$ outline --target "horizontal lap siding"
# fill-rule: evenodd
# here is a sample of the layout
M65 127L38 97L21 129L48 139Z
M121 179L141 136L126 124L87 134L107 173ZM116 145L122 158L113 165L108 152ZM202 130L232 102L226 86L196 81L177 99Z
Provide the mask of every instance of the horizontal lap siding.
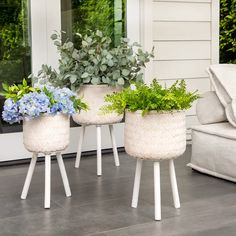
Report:
M186 2L184 3L188 2L191 3L189 2L200 3L211 3L211 0L153 0L153 2Z
M173 60L168 60L164 61L158 60L160 61L154 61L153 64L153 77L156 77L161 80L180 79L181 79L195 78L193 79L209 77L205 69L211 64L211 60L177 60L179 61Z
M195 60L210 59L211 57L211 42L209 41L168 41L162 42L164 41L153 42L154 48L155 57L154 60Z
M154 47L155 55L152 65L152 74L153 78L157 78L162 85L170 86L177 79L185 79L189 90L193 91L197 90L201 93L211 90L210 84L206 68L212 63L212 31L211 12L212 4L210 0L167 0L155 0L152 3L153 14L152 12L152 43ZM195 110L196 106L196 101L192 108L187 111L187 127L198 124Z
M168 40L173 41L180 40L211 40L211 36L210 29L211 31L211 26L210 22L153 22L153 37L154 41L159 41L163 40L164 41Z
M179 2L167 1L165 2L153 2L153 8L154 12L153 17L153 21L207 21L211 21L211 7L210 3L202 3L186 2Z

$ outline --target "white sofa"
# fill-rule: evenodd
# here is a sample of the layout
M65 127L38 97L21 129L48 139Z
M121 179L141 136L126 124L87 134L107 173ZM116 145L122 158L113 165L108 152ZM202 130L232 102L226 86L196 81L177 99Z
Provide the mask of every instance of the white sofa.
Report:
M204 94L200 98L197 103L196 110L197 116L201 125L192 127L192 153L191 160L188 166L198 171L217 177L236 182L236 128L231 125L227 120L225 113L225 109L218 98L215 92L211 91Z

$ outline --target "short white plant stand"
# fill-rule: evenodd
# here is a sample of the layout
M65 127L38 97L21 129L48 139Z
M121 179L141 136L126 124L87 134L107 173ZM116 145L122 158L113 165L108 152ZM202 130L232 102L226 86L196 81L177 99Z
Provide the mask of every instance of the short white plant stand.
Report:
M101 125L96 125L96 129L97 145L97 175L100 176L102 175L102 156L101 139L102 141L101 134ZM85 131L87 125L83 124L81 127L81 130L79 139L78 148L75 164L75 168L79 168L80 164L82 147ZM113 124L109 124L109 130L111 138L113 149L114 160L115 162L115 166L120 166L119 158L117 148L114 132L114 129Z
M44 208L50 208L51 190L51 155L45 155L45 193L44 204ZM32 178L36 164L38 155L37 153L33 153L33 154L28 171L25 181L21 196L21 199L26 199L28 194L28 192ZM71 196L71 192L68 179L67 176L63 160L61 153L57 153L56 156L60 171L62 179L64 186L66 197L70 197Z
M21 199L26 199L32 178L39 153L43 153L45 156L45 191L44 208L50 208L51 190L51 155L56 154L56 156L60 171L65 190L66 196L69 197L71 196L71 192L65 168L63 160L61 153L67 147L69 143L69 132L70 128L69 121L69 116L63 114L59 114L55 115L44 114L37 118L32 119L28 120L24 120L23 125L23 140L25 148L33 154L28 171L21 196Z

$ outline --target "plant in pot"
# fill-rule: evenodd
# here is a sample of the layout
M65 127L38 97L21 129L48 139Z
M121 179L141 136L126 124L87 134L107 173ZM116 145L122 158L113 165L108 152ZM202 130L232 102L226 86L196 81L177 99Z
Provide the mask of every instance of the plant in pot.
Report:
M54 34L51 36L61 56L59 63L59 76L55 76L56 70L53 75L52 70L45 67L46 72L48 72L48 78L51 83L57 86L61 86L70 87L72 90L77 91L78 95L83 97L90 107L89 111L85 112L81 111L80 115L74 115L73 118L76 122L84 124L106 124L120 122L123 116L115 113L111 113L104 116L99 115L99 108L104 105L104 96L120 90L124 87L128 87L131 82L137 81L141 81L143 76L142 70L153 55L152 53L144 52L137 43L129 44L128 39L122 38L119 46L113 48L111 38L104 36L102 32L99 31L95 32L89 31L89 33L83 36L78 33L75 35L80 43L77 47L70 41L68 40L63 43L62 42L60 34Z
M69 144L69 131L70 129L69 116L83 109L87 109L87 105L83 102L68 88L56 88L50 85L44 85L37 87L30 87L24 78L22 84L9 86L3 83L4 92L2 94L6 99L3 109L2 116L3 120L11 124L17 122L23 121L23 141L25 148L33 154L21 197L22 199L26 199L32 177L36 163L38 154L42 152L45 156L45 195L44 208L50 208L51 154L56 154L66 194L67 197L71 196L71 193L61 153Z
M156 204L155 211L155 220L161 220L160 201L160 184L159 161L167 159L169 162L171 181L175 208L180 207L173 160L184 153L186 146L186 137L185 110L191 107L192 102L198 98L196 92L187 92L185 81L176 81L170 88L162 87L155 79L149 86L142 84L134 84L120 92L114 93L105 97L105 101L110 103L101 108L103 113L116 112L119 114L125 113L125 120L124 143L126 152L131 156L137 158L137 163L134 188L133 194L132 207L137 207L139 187L142 164L142 160L146 159L154 161L155 191L155 200Z
M2 94L6 99L4 104L2 116L3 120L11 124L18 122L23 121L23 139L26 149L32 152L50 153L52 151L60 151L65 149L69 143L69 116L74 114L78 111L87 109L87 104L80 99L68 88L56 88L50 85L41 85L38 87L32 87L28 85L26 80L24 78L22 84L8 86L7 84L3 84L4 92Z
M69 87L73 90L77 91L78 95L83 97L89 106L89 111L86 112L82 111L78 114L73 115L74 121L82 125L79 141L75 167L78 168L80 163L81 149L86 126L89 125L96 125L97 133L97 174L99 177L102 173L101 154L101 125L108 124L112 141L115 165L119 167L119 159L115 139L113 124L121 121L124 115L113 112L102 116L99 109L104 105L104 97L108 94L118 91L127 86L132 82L142 80L143 75L141 70L153 55L152 53L144 52L137 43L130 45L127 39L122 39L119 46L113 48L111 38L104 36L102 32L98 31L94 32L90 31L85 35L76 34L76 41L80 42L77 47L70 41L62 42L60 34L56 33L51 36L61 56L59 63L59 72L54 71L50 68L43 66L41 73L41 78L46 78L53 84L57 86L64 86Z

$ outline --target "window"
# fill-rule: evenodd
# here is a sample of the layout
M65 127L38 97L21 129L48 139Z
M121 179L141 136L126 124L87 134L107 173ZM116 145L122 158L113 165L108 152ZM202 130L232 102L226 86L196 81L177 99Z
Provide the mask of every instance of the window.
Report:
M101 30L105 35L110 36L113 40L113 44L115 45L119 44L121 37L126 37L126 0L71 0L72 1L65 0L61 0L61 7L62 15L61 13L62 30L66 32L68 37L73 41L73 33L78 32L82 34L86 33L87 30Z
M28 0L0 0L0 61L0 89L3 82L10 83L16 83L24 78L24 76L26 79L31 72L31 60L30 39L29 16L29 7ZM9 124L4 123L1 119L0 124L0 131L8 130ZM2 97L0 99L0 115L2 112L2 108L4 101Z
M54 2L46 0L0 0L0 89L3 82L11 83L16 83L27 77L31 72L31 66L36 74L42 63L47 63L53 66L57 66L57 56L56 49L51 40L50 37L54 30L60 30L60 22L62 30L67 32L66 36L72 39L76 45L73 33L77 32L84 33L89 29L94 31L98 29L102 31L113 39L113 44L118 45L121 37L126 37L126 22L127 0L57 0ZM0 118L0 132L13 132L21 130L21 126L17 125L10 125L6 123ZM4 100L0 96L0 114L1 116ZM32 44L31 41L31 31L32 33ZM30 21L30 14L32 19ZM31 53L33 56L31 59Z

